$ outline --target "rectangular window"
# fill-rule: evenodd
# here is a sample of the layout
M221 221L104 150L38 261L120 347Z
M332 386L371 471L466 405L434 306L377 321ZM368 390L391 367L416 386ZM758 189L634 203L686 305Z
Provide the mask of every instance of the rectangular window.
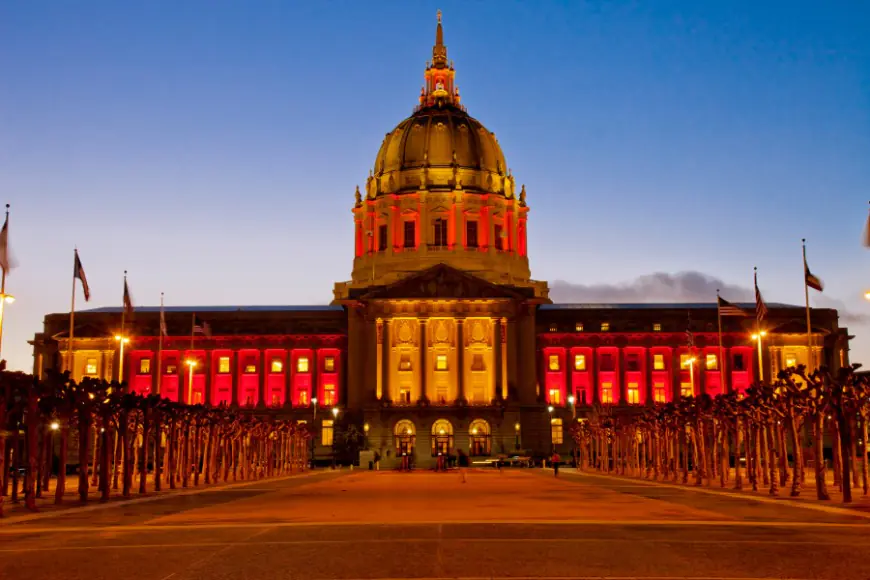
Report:
M175 374L177 370L177 368L175 364L168 364L166 367L165 373L168 374Z
M653 326L653 331L656 332L660 332L661 330L661 324L659 323L654 323Z
M409 387L401 387L399 393L399 403L410 404L411 400L411 392Z
M745 363L743 354L734 354L733 359L733 371L745 371Z
M653 354L653 370L665 370L664 354Z
M414 221L403 221L403 244L404 248L416 248L416 236L415 225L416 225Z
M586 362L585 355L581 354L577 354L574 358L574 367L575 371L586 371Z
M323 360L323 368L324 372L335 372L335 357L331 356L326 356Z
M558 355L549 355L548 362L548 367L550 371L560 371L560 361Z
M693 358L690 354L680 354L680 365L682 369L687 370L688 370L689 365L689 361Z
M600 370L602 371L609 372L614 370L614 358L612 354L607 353L601 355L600 362Z
M301 373L305 373L309 372L309 359L306 357L299 357L297 360L297 372Z
M151 374L151 358L144 358L139 360L139 374Z
M796 357L793 353L787 353L785 359L785 366L786 368L790 367L794 367L797 366L797 362Z
M563 423L561 418L552 418L551 421L551 436L553 445L558 445L563 443Z
M98 372L97 367L97 358L86 358L85 373L87 375L97 375Z
M470 220L466 222L466 246L469 248L478 248L478 225L477 221Z
M555 389L550 389L549 394L549 403L553 405L561 405L561 390L557 388L553 388Z
M504 249L504 242L503 237L504 233L503 228L501 225L496 224L494 227L494 243L496 250L501 251Z
M226 356L223 356L218 358L218 373L225 374L230 372L230 357Z
M666 402L665 386L663 382L655 382L653 388L653 394L654 402L658 403L662 403Z
M434 219L434 228L433 245L439 247L446 247L448 238L448 220L441 218Z
M300 406L308 406L308 390L302 390L297 392L297 404Z
M334 428L332 420L323 420L321 430L321 444L324 446L332 446L334 439Z
M685 382L687 383L681 383L681 396L685 397L694 396L694 391L691 383Z
M706 370L718 370L718 359L716 354L706 354Z
M474 354L472 358L471 371L486 371L486 366L484 360L484 356L481 354Z
M557 325L553 324L551 326L550 324L549 331L552 332L557 332L558 328Z
M385 223L379 226L378 231L378 251L382 252L387 250L388 242L388 227Z
M601 331L603 332L607 332L610 330L610 326L609 322L602 322L601 325Z
M253 374L257 373L256 365L252 364L247 364L244 369L244 373L247 374Z
M575 332L583 332L584 328L584 327L583 323L577 322L579 323L575 323Z
M641 371L639 354L635 353L628 353L626 356L626 371Z
M448 370L447 355L440 354L436 355L436 359L435 370L440 371L444 371Z
M601 386L601 402L605 404L613 404L613 388L611 382L604 382Z
M640 404L639 387L638 383L634 382L628 383L627 392L628 404Z
M411 354L401 354L399 361L399 367L398 367L400 371L412 371Z
M283 372L283 363L282 359L278 358L273 358L271 362L270 368L272 373L279 373Z
M336 404L335 385L331 384L325 384L323 388L323 406L332 406Z

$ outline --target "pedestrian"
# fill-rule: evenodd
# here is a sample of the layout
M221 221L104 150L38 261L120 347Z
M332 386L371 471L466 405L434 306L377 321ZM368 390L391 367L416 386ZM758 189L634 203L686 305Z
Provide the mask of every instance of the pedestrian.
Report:
M379 451L375 451L374 456L374 466L376 471L379 471L379 465L381 458Z
M558 478L559 474L559 467L561 459L558 453L555 450L551 458L551 462L554 470L554 476Z
M467 479L466 471L468 466L468 457L462 449L458 449L458 463L461 476L462 483L466 483Z

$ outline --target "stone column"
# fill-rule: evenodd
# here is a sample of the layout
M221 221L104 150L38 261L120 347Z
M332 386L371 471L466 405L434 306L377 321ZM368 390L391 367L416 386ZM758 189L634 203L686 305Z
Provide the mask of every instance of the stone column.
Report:
M211 350L205 350L203 365L204 365L203 372L205 373L204 378L204 399L203 403L206 405L211 405L213 400L213 384L211 370L212 355L213 351Z
M390 343L392 335L392 319L387 319L386 324L383 343L383 361L381 366L382 378L382 386L384 391L383 395L389 400L393 400L393 394L390 383L391 371L390 367L391 363L391 350Z
M624 352L625 348L621 346L617 348L617 369L618 375L617 379L618 391L618 400L613 401L618 404L627 404L628 402L626 391L627 386L625 378L625 356Z
M697 358L698 378L698 393L702 394L706 393L707 373L706 356L706 352L702 350L700 354Z
M645 404L649 406L654 405L654 391L652 375L654 362L654 356L650 348L645 348L645 356L643 361L645 374Z
M458 385L457 401L465 402L464 379L465 370L464 357L464 348L465 344L464 337L464 319L460 318L456 320L457 363L457 387Z
M258 374L258 407L267 407L270 405L270 401L266 401L265 380L267 366L267 362L265 359L265 351L261 350L258 350L258 362L257 366Z
M672 400L677 401L681 395L681 384L680 375L682 371L680 363L680 356L678 347L673 347L672 354L671 374L672 388Z
M598 370L599 365L598 362L598 357L597 348L592 347L589 364L591 364L592 401L592 404L600 404L600 390Z
M419 399L422 401L428 401L427 384L427 377L429 370L427 348L427 318L418 318L419 328L419 347L420 369L420 392Z
M507 318L502 318L501 321L500 344L501 356L500 362L501 370L501 384L502 398L507 401L508 395L508 342L508 322Z
M379 318L376 321L376 398L380 401L383 395L383 350L384 328L384 323L383 319Z
M285 353L282 359L282 369L284 373L284 387L285 401L284 408L292 408L293 404L292 397L292 382L291 378L292 374L292 360L291 355L292 349L288 348Z
M238 388L238 380L239 370L237 367L237 358L235 350L231 350L229 357L229 365L231 376L231 405L234 407L238 407L239 403Z
M498 380L499 368L498 358L499 336L499 318L491 318L492 329L490 346L491 350L490 384L490 401L499 398L499 384Z
M157 351L151 351L150 355L151 365L150 372L151 370L151 394L159 394L157 389L158 381L158 362Z

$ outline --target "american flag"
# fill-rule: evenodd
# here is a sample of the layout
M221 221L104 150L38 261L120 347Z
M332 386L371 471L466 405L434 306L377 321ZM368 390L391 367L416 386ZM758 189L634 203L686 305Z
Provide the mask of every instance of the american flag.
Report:
M123 305L126 315L132 315L134 308L131 296L125 275L124 283L123 300Z
M81 281L85 300L89 302L90 294L89 287L87 281L85 273L80 259L76 248L75 252L74 269L74 279L77 278Z
M758 287L757 280L757 272L756 270L754 277L755 292L756 302L756 317L758 321L762 320L767 316L768 310Z
M732 316L745 317L750 315L747 312L735 305L717 296L718 302L719 314L722 316Z
M11 268L15 266L14 260L12 258L9 250L8 241L8 223L9 217L7 208L6 219L0 231L0 268L2 268L3 273L8 273Z

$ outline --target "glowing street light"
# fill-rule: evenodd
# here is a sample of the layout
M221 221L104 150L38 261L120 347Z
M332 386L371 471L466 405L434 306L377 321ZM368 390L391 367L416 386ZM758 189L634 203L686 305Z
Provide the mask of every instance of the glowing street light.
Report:
M187 398L186 400L187 404L192 404L192 400L193 378L194 370L197 365L197 361L193 359L188 359L184 362L189 368L189 373L187 394Z
M572 411L572 418L576 418L576 409L575 402L576 400L574 395L569 395L567 400L571 407Z
M870 291L866 291L864 294L864 298L869 301L870 301Z
M762 330L757 333L752 334L751 339L757 342L758 357L759 377L760 382L764 380L763 371L762 346L762 340L767 335L766 331Z
M693 397L695 392L694 369L694 364L696 361L696 357L691 357L684 362L684 366L688 366L690 374L690 381L692 393Z
M5 290L0 290L0 340L2 340L3 319L4 309L5 304L9 304L13 303L16 299L12 295L5 293ZM5 289L5 270L3 273L3 286Z
M334 418L338 418L337 417L339 413L339 409L337 407L333 407L332 409L332 413Z
M119 363L119 378L118 382L121 383L123 382L124 361L124 348L126 344L130 341L129 337L124 336L120 335L115 335L114 338L120 344Z
M53 421L50 425L50 430L53 431L57 431L59 428L60 427L59 422L55 421Z

